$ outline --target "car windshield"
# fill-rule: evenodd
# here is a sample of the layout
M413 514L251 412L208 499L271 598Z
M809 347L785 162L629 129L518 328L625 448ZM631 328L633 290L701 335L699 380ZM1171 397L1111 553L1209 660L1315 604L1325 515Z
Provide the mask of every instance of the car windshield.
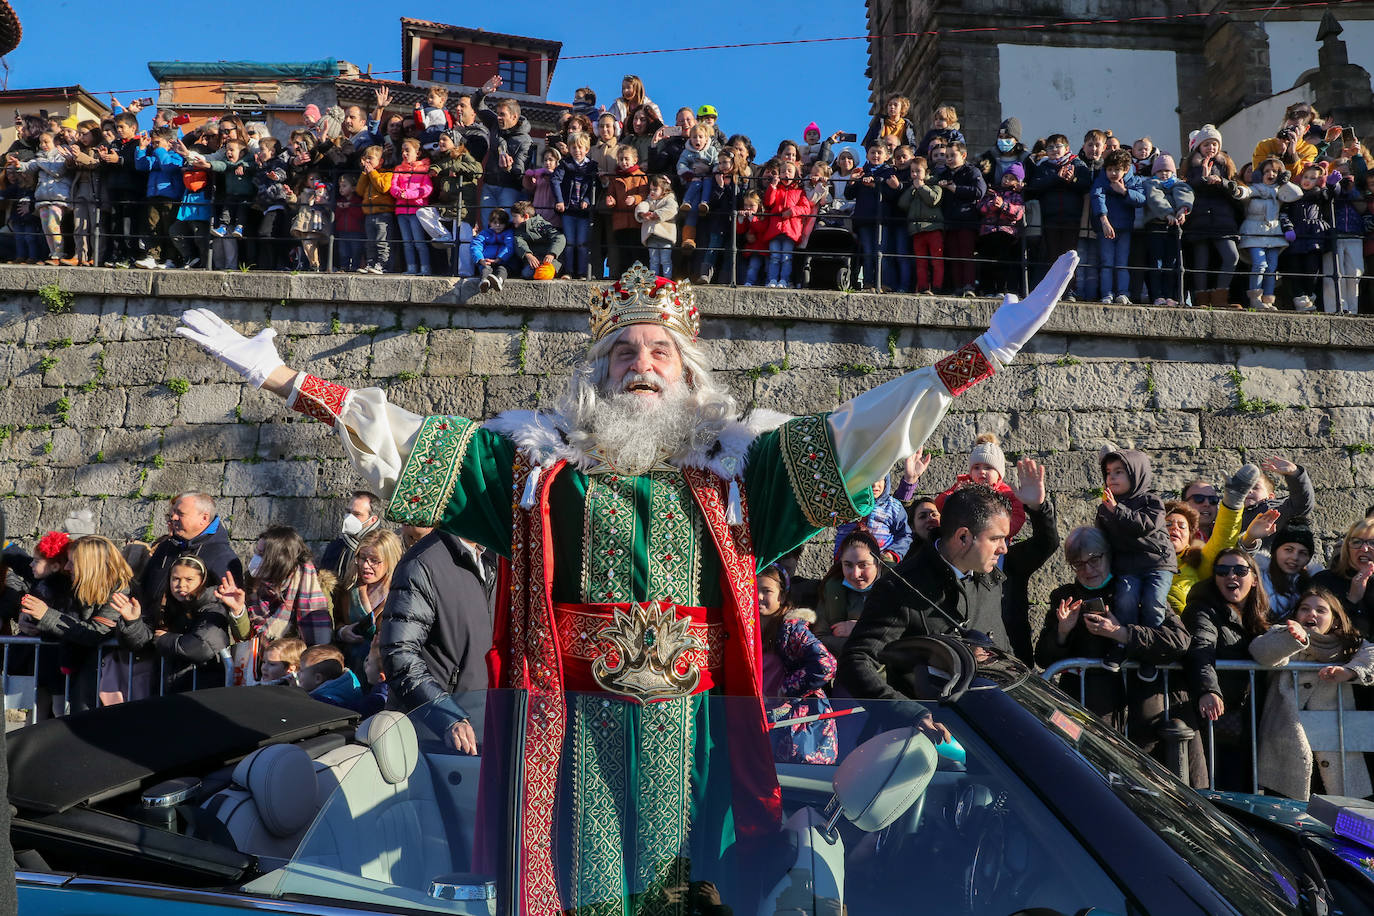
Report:
M518 896L521 912L656 910L747 913L768 912L882 914L909 913L917 882L927 913L1008 913L1032 906L1070 914L1094 907L1117 915L1135 911L1128 893L954 708L936 710L952 739L937 746L910 727L920 708L910 703L765 700L772 729L758 733L758 700L707 695L636 705L597 695L569 694L554 698L496 691L454 698L475 724L481 756L454 753L443 717L427 706L408 716L384 712L360 728L359 741L320 775L339 781L291 860L246 888L269 896L408 911L496 913L499 900ZM540 744L539 721L565 724L551 745ZM781 787L781 802L769 793L774 776ZM836 811L833 833L824 823ZM524 739L525 754L510 753Z
M1133 812L1171 846L1229 900L1246 913L1290 909L1297 903L1297 894L1289 877L1262 851L1250 835L1101 720L1034 677L1007 686L1005 693L1047 726L1046 730L1094 769Z

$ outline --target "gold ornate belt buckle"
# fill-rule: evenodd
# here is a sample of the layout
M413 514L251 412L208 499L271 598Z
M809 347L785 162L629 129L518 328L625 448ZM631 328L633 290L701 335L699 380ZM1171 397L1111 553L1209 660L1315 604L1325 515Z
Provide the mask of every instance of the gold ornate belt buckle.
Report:
M599 641L615 651L617 659L614 665L609 662L610 652L603 654L592 663L592 675L603 689L644 703L688 696L694 693L700 680L700 671L689 656L686 671L678 671L680 661L690 652L706 648L701 640L690 632L691 619L677 616L670 607L633 603L628 611L616 609L611 621L596 634Z

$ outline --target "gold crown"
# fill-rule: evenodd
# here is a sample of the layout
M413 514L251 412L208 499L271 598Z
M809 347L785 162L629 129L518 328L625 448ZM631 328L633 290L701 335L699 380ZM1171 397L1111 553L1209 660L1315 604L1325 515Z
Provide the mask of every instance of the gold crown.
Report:
M688 281L677 282L656 276L637 261L621 278L610 286L592 291L590 303L590 323L592 336L595 342L624 326L636 323L653 323L676 331L691 341L696 341L700 328L699 314L694 301L694 293Z

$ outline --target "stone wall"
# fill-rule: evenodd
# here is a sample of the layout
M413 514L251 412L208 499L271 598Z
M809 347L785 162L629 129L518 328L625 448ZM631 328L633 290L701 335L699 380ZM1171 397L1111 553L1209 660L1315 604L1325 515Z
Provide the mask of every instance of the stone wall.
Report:
M241 550L269 522L291 523L316 545L333 536L342 515L342 497L360 483L330 429L284 411L277 399L255 391L171 330L186 307L207 306L249 333L270 321L288 364L354 385L378 385L403 408L483 417L558 397L569 360L585 345L587 287L581 284L511 282L502 294L476 295L443 279L0 267L0 484L12 536L28 543L75 507L94 508L101 531L116 538L159 533L168 495L196 487L215 494ZM926 478L932 490L950 484L978 431L997 432L1009 454L1030 454L1045 462L1064 529L1091 519L1100 482L1096 449L1105 442L1141 447L1154 456L1158 488L1172 493L1197 474L1216 481L1244 460L1284 454L1308 468L1319 492L1315 531L1327 544L1374 501L1374 323L1366 319L1065 304L1014 366L958 398L930 445L941 453ZM740 400L790 412L818 411L947 353L985 327L993 302L869 295L709 288L698 295L710 358ZM1068 574L1058 565L1041 576L1040 593ZM819 542L807 558L812 569L824 563L827 547Z

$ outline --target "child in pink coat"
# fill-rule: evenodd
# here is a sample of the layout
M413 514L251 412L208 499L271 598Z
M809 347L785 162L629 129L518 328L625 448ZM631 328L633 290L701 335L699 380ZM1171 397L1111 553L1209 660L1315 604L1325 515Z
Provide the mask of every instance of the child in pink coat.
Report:
M395 212L406 260L406 273L431 275L429 241L417 215L419 209L426 206L433 191L428 159L420 157L421 149L420 140L409 138L402 142L400 163L395 167L389 192L396 200Z

